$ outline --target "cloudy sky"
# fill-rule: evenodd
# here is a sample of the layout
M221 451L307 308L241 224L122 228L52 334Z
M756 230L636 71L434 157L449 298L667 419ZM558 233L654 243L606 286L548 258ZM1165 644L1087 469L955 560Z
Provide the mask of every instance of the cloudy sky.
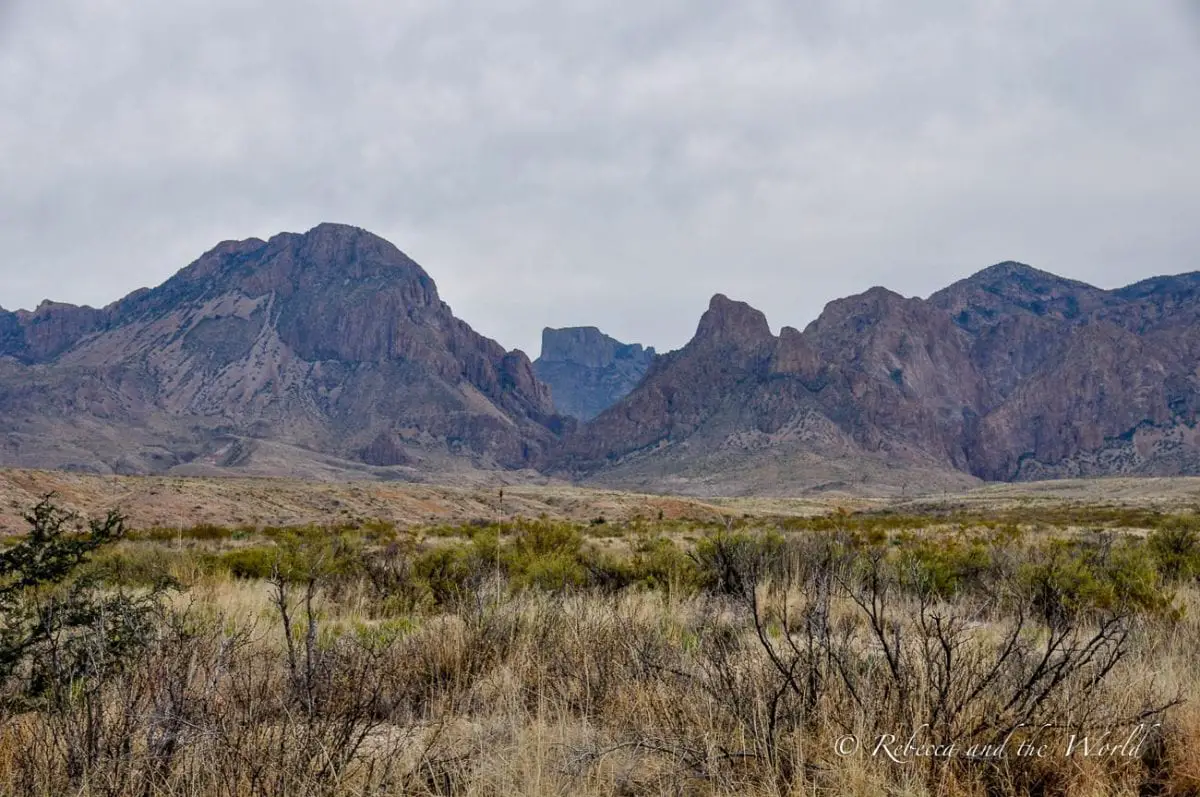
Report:
M541 327L594 324L622 339L670 349L687 342L712 292L722 292L763 309L773 325L805 326L829 300L878 285L921 296L997 261L1013 259L1109 288L1152 275L1200 269L1200 12L1197 1L1059 0L1055 2L827 0L647 0L630 4L589 0L345 0L336 4L301 0L0 0L0 307L32 307L45 297L101 306L140 286L156 285L220 240L305 230L323 220L351 223L382 234L426 267L457 314L505 345L536 353Z

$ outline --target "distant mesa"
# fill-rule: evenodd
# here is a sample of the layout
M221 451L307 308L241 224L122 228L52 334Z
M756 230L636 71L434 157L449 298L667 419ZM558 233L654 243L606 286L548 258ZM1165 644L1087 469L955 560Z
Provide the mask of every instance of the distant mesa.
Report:
M535 375L550 387L554 405L558 413L582 420L589 420L628 394L640 381L654 360L655 354L653 347L644 348L641 344L625 344L601 332L598 328L590 326L543 330L541 355L533 363Z

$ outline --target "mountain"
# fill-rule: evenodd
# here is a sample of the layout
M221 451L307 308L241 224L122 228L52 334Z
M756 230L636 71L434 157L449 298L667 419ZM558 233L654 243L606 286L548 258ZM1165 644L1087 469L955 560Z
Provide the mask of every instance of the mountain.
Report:
M906 298L880 287L832 303L802 332L786 326L775 337L760 311L717 294L685 348L659 357L638 387L588 424L568 433L552 458L549 469L594 482L637 488L664 486L679 492L750 492L852 487L866 483L906 489L958 486L972 480L1010 480L1080 475L1200 473L1200 437L1195 430L1200 391L1200 274L1158 278L1109 292L1008 261L984 270L925 299Z
M474 332L439 297L430 275L393 245L359 228L324 223L306 233L221 243L156 288L139 290L101 309L45 301L32 311L0 311L0 465L128 473L285 475L327 479L353 477L452 482L558 478L650 491L702 494L793 494L810 490L922 492L977 483L1072 476L1200 474L1200 273L1154 277L1117 290L1105 290L1012 262L999 263L921 300L878 287L831 303L803 331L785 325L776 336L761 311L720 294L714 296L685 347L665 354L617 341L592 327L546 329L537 363Z
M574 327L558 329L545 328L543 332L541 354L533 363L534 374L551 388L554 406L559 413L582 420L589 420L626 395L639 383L655 357L654 348L644 348L639 344L625 344L604 334L596 327Z
M33 311L0 312L0 464L99 471L197 473L237 466L244 472L326 475L357 471L384 478L410 478L458 469L524 468L553 442L558 423L547 387L536 378L528 358L520 351L508 352L455 317L424 270L387 241L349 225L323 224L305 233L221 243L157 288L139 290L101 310L46 302Z

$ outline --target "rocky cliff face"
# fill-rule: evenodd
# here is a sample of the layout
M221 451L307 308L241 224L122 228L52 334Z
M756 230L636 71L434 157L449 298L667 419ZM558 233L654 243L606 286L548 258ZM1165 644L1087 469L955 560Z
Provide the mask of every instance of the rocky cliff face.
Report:
M89 307L79 307L47 300L38 306L35 311L19 311L12 313L0 310L0 356L10 356L24 363L29 364L51 360L87 335L103 328L113 314Z
M559 329L543 329L541 356L532 364L536 376L551 387L554 404L559 413L582 420L589 420L626 395L638 384L654 360L654 348L644 348L639 344L625 344L604 334L596 327L574 327Z
M43 304L37 311L0 316L0 389L4 464L132 471L254 465L265 471L289 471L288 459L298 457L338 468L361 466L398 467L391 475L405 477L463 462L478 467L522 468L553 440L551 395L521 351L507 352L454 316L425 272L391 244L360 229L325 223L306 233L222 243L156 289L140 291L102 310Z

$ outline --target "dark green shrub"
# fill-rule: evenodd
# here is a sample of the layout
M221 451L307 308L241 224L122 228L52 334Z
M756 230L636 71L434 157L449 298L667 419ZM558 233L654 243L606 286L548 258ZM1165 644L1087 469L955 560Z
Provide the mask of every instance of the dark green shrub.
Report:
M582 535L572 525L545 520L523 521L516 525L513 550L518 557L536 557L554 555L574 555L579 553L583 542Z
M710 534L698 541L691 555L697 569L699 585L704 590L718 594L746 597L750 595L754 584L781 571L784 538L776 532L764 532L755 534L727 529Z
M55 505L51 493L23 517L32 526L28 535L17 544L0 552L0 686L0 700L14 708L27 701L47 701L54 706L62 706L87 681L120 667L131 653L150 639L151 618L165 586L133 594L119 590L100 590L94 576L83 572L93 553L126 537L125 517L113 510L103 519L83 523L78 516ZM8 688L13 680L21 683L17 689Z
M587 584L607 593L614 593L632 586L637 580L637 574L633 563L627 559L604 552L585 551L580 560L587 574Z
M655 537L638 543L635 549L631 569L636 582L650 589L665 589L678 588L688 591L696 588L701 585L702 579L697 561L685 553L671 539L664 537Z
M520 560L520 568L514 568L510 575L512 585L517 588L533 588L554 591L583 586L588 582L588 572L579 555L566 552L555 552L535 556Z
M1118 607L1125 610L1142 611L1154 613L1162 612L1172 608L1173 594L1164 588L1164 580L1151 557L1146 556L1146 544L1135 538L1125 538L1107 552L1098 569L1099 577L1111 587L1113 596Z
M496 566L494 557L489 564L483 552L477 548L455 545L443 545L431 549L415 557L413 561L413 573L415 578L427 588L434 602L443 606L454 605L480 587L490 573L495 573Z
M154 527L137 531L128 535L132 539L167 542L183 539L201 541L221 541L232 538L238 530L223 526L205 523L182 528L160 527Z
M502 557L513 586L520 588L532 587L550 590L557 590L581 586L587 582L587 569L584 565L582 551L583 538L575 526L544 520L520 522L511 546L503 552Z
M273 567L278 566L281 575L290 582L301 583L313 579L319 579L326 589L336 594L340 589L363 575L364 559L364 539L352 530L343 529L331 531L318 527L299 527L290 529L274 530L271 535L277 544L273 547L247 548L225 554L224 559L234 575L246 578L265 578L271 576Z
M154 544L126 542L97 552L93 560L81 571L108 585L151 587L162 584L175 585L171 570L186 568L203 569L206 561L189 550L177 550Z
M1143 545L1135 540L1125 539L1116 544L1108 536L1094 541L1052 540L1032 551L1029 560L1019 570L1020 581L1028 590L1035 610L1052 626L1074 621L1082 613L1095 610L1123 612L1163 612L1171 609L1172 595L1163 589L1161 579Z

